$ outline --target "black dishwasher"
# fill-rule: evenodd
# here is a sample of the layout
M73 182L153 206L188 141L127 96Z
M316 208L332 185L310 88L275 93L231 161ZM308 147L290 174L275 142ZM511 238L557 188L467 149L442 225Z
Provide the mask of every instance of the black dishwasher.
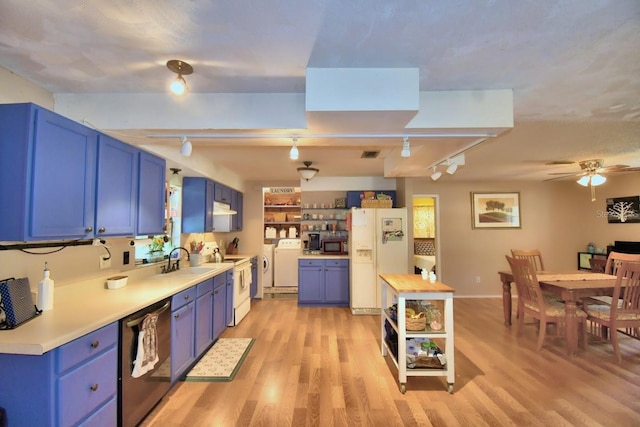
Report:
M118 377L118 426L131 427L138 425L142 420L162 398L170 388L171 306L171 297L145 308L125 318L120 321ZM143 344L139 334L144 330L153 348L157 348L157 361L150 370L141 374L139 365L135 372L134 365L139 352L138 346ZM146 323L145 319L153 320Z

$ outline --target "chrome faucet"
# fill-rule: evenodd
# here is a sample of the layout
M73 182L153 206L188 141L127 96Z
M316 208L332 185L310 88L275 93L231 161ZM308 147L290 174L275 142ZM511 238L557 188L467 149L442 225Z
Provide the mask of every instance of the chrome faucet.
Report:
M172 249L168 256L168 263L166 266L162 266L161 273L163 274L172 272L180 269L179 265L180 259L178 258L173 266L171 264L171 258L174 252L176 251L183 250L186 252L187 256L187 261L191 260L190 259L190 254L188 250L186 248L182 247L177 247L173 249Z

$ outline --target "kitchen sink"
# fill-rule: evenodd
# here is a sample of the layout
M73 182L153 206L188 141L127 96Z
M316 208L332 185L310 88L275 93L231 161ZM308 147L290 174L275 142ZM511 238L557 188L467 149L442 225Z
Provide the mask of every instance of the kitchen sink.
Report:
M179 272L187 274L199 275L209 273L214 271L218 269L214 267L213 268L207 267L184 267L177 271Z

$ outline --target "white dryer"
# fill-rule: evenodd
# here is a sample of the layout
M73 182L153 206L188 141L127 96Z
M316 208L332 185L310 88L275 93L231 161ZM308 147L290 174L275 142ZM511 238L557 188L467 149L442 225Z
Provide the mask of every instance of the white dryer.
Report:
M301 240L284 238L279 240L274 252L274 286L279 287L298 287L298 260L301 254Z
M274 271L273 267L274 261L274 244L264 244L263 249L263 272L262 289L273 287Z

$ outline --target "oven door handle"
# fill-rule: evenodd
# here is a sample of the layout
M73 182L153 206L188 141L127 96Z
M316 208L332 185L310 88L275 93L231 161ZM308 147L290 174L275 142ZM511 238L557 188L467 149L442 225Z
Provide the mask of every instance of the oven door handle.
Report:
M155 311L153 312L148 313L133 320L127 322L126 325L127 327L131 328L141 323L147 315L151 314L160 316L159 315L168 309L169 306L171 301L167 301L167 303Z

